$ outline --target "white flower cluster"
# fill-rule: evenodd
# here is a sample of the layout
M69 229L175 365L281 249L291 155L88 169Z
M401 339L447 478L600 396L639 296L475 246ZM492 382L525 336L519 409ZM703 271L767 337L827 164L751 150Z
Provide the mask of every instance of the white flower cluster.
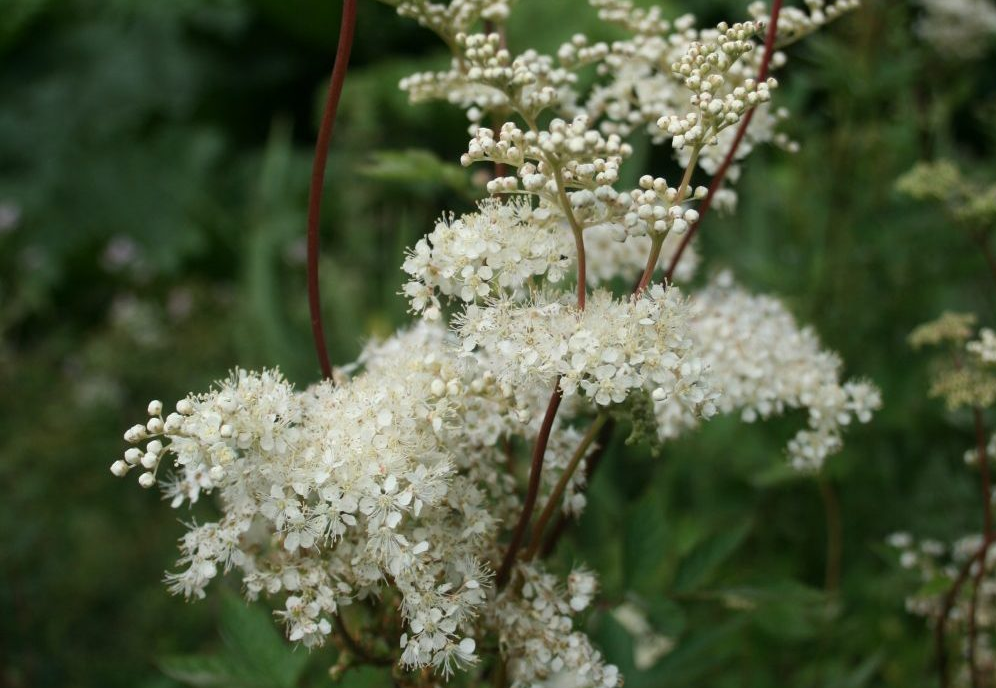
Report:
M573 629L573 617L590 605L597 584L591 573L577 569L568 576L566 588L560 584L558 578L534 565L523 565L518 568L523 582L518 594L502 594L497 601L495 612L502 649L509 658L509 671L513 677L512 688L531 688L535 686L588 686L592 688L616 688L622 679L616 666L605 663L586 635Z
M569 233L565 232L557 216L547 208L535 208L525 199L502 203L494 198L479 203L478 212L439 221L432 232L417 242L402 267L413 279L404 286L404 293L411 300L413 310L431 319L439 318L439 294L469 303L504 292L514 295L520 294L534 277L545 276L550 283L560 282L573 261L574 245Z
M620 277L626 285L631 285L638 279L645 267L651 248L651 237L647 235L626 235L622 242L617 237L627 229L617 224L604 223L586 228L584 235L585 243L588 254L588 282L593 285L609 282ZM673 277L675 282L686 282L692 280L700 261L700 257L693 244L687 247L677 264ZM670 233L665 237L657 266L663 268L670 264L683 238L680 234ZM573 256L573 245L570 250Z
M562 582L541 563L546 523L555 511L577 516L585 506L586 467L615 417L630 413L666 440L717 412L739 411L746 421L795 408L808 409L810 425L789 444L796 468L819 468L853 417L865 422L881 401L871 384L839 382L840 363L774 299L750 296L724 283L685 298L674 284L654 282L653 269L664 266L670 279L691 280L700 257L684 241L708 190L691 182L696 166L715 170L729 131L753 108L761 108L738 155L772 138L779 115L766 108L772 82L757 82L758 38L766 18L699 31L690 16L669 22L659 9L637 9L626 0L591 0L604 20L621 24L636 36L610 45L575 35L554 57L505 49L502 30L511 3L492 0L392 0L392 4L441 36L454 54L448 71L415 75L402 82L413 100L442 98L466 108L474 125L463 165L487 161L515 168L487 184L492 195L471 213L445 216L406 256L404 293L421 322L367 348L333 380L297 391L277 373L236 371L212 391L183 399L166 416L159 401L148 406L149 420L125 433L134 446L110 468L118 476L138 471L141 486L163 485L175 508L213 493L222 507L218 521L191 526L181 540L180 570L168 577L172 591L197 598L221 572L240 570L247 597L275 596L290 639L311 646L350 634L340 609L359 601L377 612L361 615L360 650L409 671L431 668L440 673L501 671L515 688L561 685L577 688L614 688L622 679L574 623L596 594L594 576L577 569ZM624 137L643 126L653 127L658 142L670 139L686 169L678 185L644 174L633 188L619 188L623 164L634 152ZM840 11L814 0L806 13L788 13L787 38L806 33ZM603 80L586 101L579 96L577 69L593 63ZM516 464L523 446L537 447L524 499ZM668 639L650 633L641 647L642 662L669 650ZM478 650L498 646L501 655L478 664ZM509 120L493 128L478 126L486 113ZM379 641L394 635L397 652L388 657ZM515 539L533 525L525 553ZM983 332L979 355L994 348ZM840 0L831 7L848 9L854 1ZM486 21L497 31L475 32Z
M618 300L605 290L595 290L583 311L563 297L553 299L542 293L526 306L506 298L483 306L471 305L456 322L466 355L483 352L499 380L513 387L529 384L530 379L552 384L556 378L566 398L580 392L600 406L623 403L634 391L642 390L661 402L670 400L692 416L712 415L711 394L703 379L703 363L693 354L686 321L687 308L678 290L655 285L637 298Z
M979 332L979 339L970 341L965 345L968 352L975 355L983 363L996 363L996 332L989 328L982 328Z
M455 419L455 407L448 392L466 382L447 359L417 348L388 368L361 374L342 386L324 383L298 393L277 373L237 371L214 391L182 400L164 420L157 414L144 426L135 426L126 437L134 442L152 438L140 462L146 470L139 482L150 487L167 454L177 475L165 484L175 506L197 499L202 491L217 491L225 510L221 521L192 527L182 540L181 572L170 576L172 590L197 598L219 570L241 569L248 593L286 594L284 618L290 638L311 645L320 644L331 630L329 619L342 604L374 595L389 582L402 594L402 614L408 624L402 663L407 667L446 666L473 661L472 622L484 600L489 575L485 562L495 521L488 509L472 508L485 500L475 481L457 479L444 428ZM161 405L154 401L149 411L161 412Z
M479 20L492 21L504 21L509 15L511 0L451 0L447 3L435 2L428 0L383 0L397 8L399 15L415 19L421 25L435 32L445 40L450 40L458 34L470 30Z
M500 34L468 34L460 32L455 34L448 40L455 52L450 68L445 71L416 73L403 79L400 85L414 103L437 99L457 104L466 109L471 122L479 123L486 112L514 105L532 117L551 107L561 107L575 98L574 86L578 76L573 72L558 66L552 57L529 50L514 57L502 46Z
M590 0L602 19L615 23L634 35L630 38L613 42L598 71L609 79L595 86L583 107L592 116L604 117L600 125L604 132L625 135L644 127L657 141L673 136L680 164L687 165L691 157L691 144L709 143L698 151L698 164L706 173L713 174L733 141L734 124L750 104L757 110L733 159L742 161L756 145L769 142L792 151L798 146L776 128L787 115L783 107L773 111L765 102L770 84L754 84L763 52L758 48L759 30L770 22L765 3L752 3L748 9L753 21L710 29L696 29L694 16L685 15L671 21L662 18L659 8L643 9L626 0ZM808 0L806 10L785 6L779 18L776 47L785 47L858 6L857 0ZM784 52L773 53L770 67L777 70L787 63ZM734 165L729 176L735 182L739 170ZM696 94L689 101L689 88Z
M658 127L671 136L673 147L680 149L687 145L695 147L715 142L715 137L722 129L737 124L748 110L771 99L769 90L778 84L771 77L762 83L748 78L728 92L724 92L727 81L725 74L756 46L752 39L764 29L762 24L746 22L732 26L724 24L718 25L716 39L703 43L693 42L681 58L672 64L671 69L691 93L690 103L696 110L682 115L662 115L657 122Z
M792 466L802 470L816 470L841 447L841 431L855 419L866 423L881 404L880 392L867 381L840 381L841 362L835 354L823 350L815 333L809 328L800 328L793 317L776 298L752 295L736 287L728 273L724 273L708 287L690 298L689 335L698 344L694 352L708 371L708 384L718 392L717 409L724 414L739 411L742 420L749 422L782 414L788 409L802 408L808 411L808 428L798 432L787 447ZM686 409L669 399L656 403L658 431L662 439L674 437L696 422Z
M917 20L916 29L920 37L936 49L941 54L954 59L970 59L980 56L987 48L992 46L996 33L996 5L990 0L919 0L919 4L923 7L924 15Z
M900 567L915 573L921 586L920 591L905 600L908 613L925 618L933 629L945 613L945 632L958 633L962 656L967 656L970 640L969 621L974 608L975 642L974 653L976 667L996 668L996 652L992 649L996 625L996 542L986 545L982 535L971 535L960 538L949 545L929 538L917 542L910 533L898 532L887 537L887 544L898 553ZM970 675L970 669L967 665L960 668L953 685L968 686L973 684ZM945 603L948 593L955 584L959 586L948 608ZM967 572L965 577L958 582L963 571Z

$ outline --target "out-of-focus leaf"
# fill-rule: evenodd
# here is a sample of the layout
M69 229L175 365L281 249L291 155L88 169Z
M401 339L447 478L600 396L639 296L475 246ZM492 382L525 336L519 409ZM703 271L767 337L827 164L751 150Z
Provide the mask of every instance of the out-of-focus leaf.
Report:
M21 33L39 16L51 0L4 0L3 7L3 17L0 23L0 51L16 40Z
M379 151L372 154L371 161L361 168L361 172L368 177L373 179L417 185L427 190L447 189L468 196L473 196L475 191L465 170L458 165L443 161L431 151L420 149L408 149L399 151Z
M687 624L687 615L683 607L670 599L660 597L646 602L649 621L655 630L664 635L676 638L685 631Z
M260 683L277 688L290 688L296 684L309 656L299 648L295 651L288 645L277 631L272 615L257 605L250 604L227 590L222 599L221 633L234 659L260 678Z
M784 640L796 640L810 637L819 630L820 626L836 614L836 608L824 592L793 581L777 581L766 585L721 590L717 593L729 609L742 611L752 618L758 626L768 634Z
M641 592L652 586L655 581L659 581L667 558L668 550L668 529L665 520L665 514L657 495L651 492L627 510L626 527L624 534L624 571L626 584L629 589Z
M744 521L715 536L710 537L696 545L692 550L680 563L675 578L673 587L676 592L687 592L700 588L709 583L715 571L734 554L751 530L752 526L751 521Z
M188 685L195 686L214 686L233 687L247 685L245 681L252 679L229 658L225 656L209 655L185 655L161 658L158 665L167 676Z
M655 688L661 686L675 687L692 684L703 685L700 681L703 675L714 671L732 656L741 651L737 643L731 641L742 629L746 623L746 618L734 617L710 627L706 630L689 636L683 640L651 670L633 678L627 677L627 685L631 688Z
M852 671L840 680L833 682L829 688L863 688L869 685L883 664L884 657L882 652L877 652L868 658Z

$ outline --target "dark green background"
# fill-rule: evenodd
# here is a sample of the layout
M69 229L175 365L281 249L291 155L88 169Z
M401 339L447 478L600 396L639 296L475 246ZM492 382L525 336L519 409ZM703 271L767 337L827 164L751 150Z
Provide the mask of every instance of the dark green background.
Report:
M313 0L104 0L1 0L0 5L0 220L0 390L0 686L170 686L157 662L177 652L241 651L231 614L220 620L221 594L191 605L169 596L160 582L185 521L211 512L174 513L156 495L111 477L107 467L125 449L121 435L154 396L168 403L225 375L230 366L280 366L300 384L317 378L308 327L301 248L312 142L338 24L338 3ZM863 9L792 49L776 99L796 113L785 128L803 147L796 156L767 148L752 155L740 185L741 210L733 217L711 216L702 228L703 276L727 266L752 290L777 293L846 360L848 374L869 377L882 387L885 405L873 424L855 429L827 474L843 516L843 576L840 591L824 595L826 521L818 483L782 471L783 446L803 417L751 426L721 419L654 457L643 446L614 445L595 483L584 525L565 547L557 565L583 561L602 573L607 604L636 594L659 631L677 637L677 649L646 675L632 669L631 639L602 608L585 620L610 659L624 667L628 686L792 687L930 686L928 630L902 608L917 582L898 568L881 541L896 528L947 539L979 527L975 486L960 457L972 440L968 420L925 398L927 361L904 344L909 329L946 308L976 311L991 326L996 294L981 258L939 211L898 196L893 181L919 159L952 156L971 172L995 176L996 52L969 63L946 62L911 36L916 10L905 2L867 0ZM403 324L401 254L444 209L465 210L473 198L467 174L449 165L466 146L465 118L447 105L409 107L396 82L409 72L446 63L434 37L370 0L362 0L352 69L330 157L324 219L323 292L334 361L349 362L366 338ZM521 0L510 29L511 47L550 50L577 30L601 31L582 0ZM695 9L705 23L742 16L740 1L667 2L669 15ZM673 170L664 153L639 142L627 175ZM301 684L322 685L334 655L310 655ZM111 241L137 253L124 268L107 263ZM447 164L391 154L409 148L427 149ZM382 684L385 678L352 673L343 685Z

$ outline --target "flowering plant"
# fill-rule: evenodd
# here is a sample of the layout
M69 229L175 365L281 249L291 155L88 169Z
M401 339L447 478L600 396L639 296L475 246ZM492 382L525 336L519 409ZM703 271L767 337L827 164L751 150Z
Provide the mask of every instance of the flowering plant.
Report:
M777 128L786 113L769 105L777 82L768 73L786 62L780 49L856 6L855 0L807 0L805 10L753 3L745 21L700 30L690 15L667 21L659 9L641 10L626 0L590 0L601 19L624 29L630 37L607 44L576 35L552 56L507 49L504 26L512 3L499 0L398 0L397 10L437 34L453 52L449 69L412 75L401 83L414 102L442 98L466 110L472 127L464 164L494 163L487 197L469 214L444 216L404 257L405 295L418 321L382 341L370 342L356 362L335 370L328 364L317 298L317 215L324 160L351 39L356 5L349 0L313 178L309 254L313 325L325 380L298 391L275 370L236 370L208 392L189 395L169 413L158 400L148 405L148 420L124 434L133 447L110 468L119 477L137 469L142 487L162 485L175 508L215 494L222 510L218 521L191 525L181 540L180 570L167 576L172 591L197 599L220 573L238 570L247 598L275 597L289 639L316 648L331 638L340 648L339 669L354 663L389 664L400 684L425 685L456 674L501 685L617 686L622 678L581 629L577 618L598 595L595 574L580 566L565 575L543 564L566 525L586 507L585 486L614 430L623 425L660 446L717 414L737 413L747 422L802 408L808 420L787 445L790 466L814 474L840 446L843 429L853 421L867 422L881 401L873 384L841 379L841 362L775 298L747 293L725 272L688 294L677 283L690 281L700 260L691 242L710 207L734 210L737 167L754 147L768 142L795 148ZM649 173L627 189L620 171L633 150L625 138L642 134L669 145L683 171L676 185ZM580 71L595 71L596 85L582 94ZM713 176L708 187L692 183L702 173ZM516 454L531 446L528 470Z
M963 535L950 544L929 538L917 540L908 532L893 532L887 542L898 554L901 567L917 572L923 587L906 599L907 610L928 620L933 631L941 687L953 686L948 657L949 636L955 632L965 660L954 677L954 685L984 686L996 667L991 640L995 623L996 588L991 577L996 563L996 533L992 519L993 497L990 464L996 456L996 435L988 436L984 414L996 404L996 333L989 327L977 328L978 317L971 313L944 312L939 318L914 328L909 337L910 346L919 349L930 347L940 351L933 362L929 395L943 400L949 412L970 412L975 444L964 453L964 463L978 472L982 512L982 532ZM918 164L898 181L897 188L915 199L942 203L947 222L969 238L986 262L991 277L996 280L996 262L991 247L991 233L996 217L996 185L983 185L968 178L952 162L944 160Z

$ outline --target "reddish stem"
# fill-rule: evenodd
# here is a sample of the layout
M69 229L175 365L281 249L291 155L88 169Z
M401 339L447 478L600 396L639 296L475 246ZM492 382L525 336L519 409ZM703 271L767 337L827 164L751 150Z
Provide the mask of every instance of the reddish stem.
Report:
M971 684L972 688L981 688L980 676L976 661L977 624L976 613L980 584L986 569L986 559L984 555L974 578L970 600L970 613L968 621L968 638L967 659Z
M307 229L307 285L312 333L323 379L332 378L332 368L328 354L321 312L319 281L319 225L321 206L321 197L325 174L328 150L349 61L353 41L356 18L356 0L344 0L337 50L316 144L309 194Z
M519 550L520 549L538 497L545 453L556 414L562 399L562 395L559 385L560 377L558 376L534 446L526 496L521 514L513 532L508 548L496 576L496 585L499 590L506 585Z
M586 459L585 481L587 485L605 452L614 430L615 421L611 418L601 429L596 440L596 447ZM544 558L550 555L556 547L560 539L563 535L569 523L567 514L561 513L539 551L539 557Z
M978 459L980 466L980 474L984 513L984 532L987 540L993 540L992 498L990 470L987 456L985 432L981 409L976 406L973 410Z
M983 503L985 543L993 542L992 497L990 472L986 448L985 433L981 409L974 407L973 411L977 448L977 454L980 468L981 488ZM988 547L982 557L979 568L974 577L970 606L968 624L968 656L969 672L973 688L979 688L980 684L978 667L976 666L977 614L977 608L979 587L986 568Z
M962 566L952 586L948 591L943 600L934 635L937 664L941 688L950 688L950 680L948 670L948 664L947 649L945 643L945 633L946 623L959 591L967 579L973 563L982 557L984 567L985 556L991 543L985 538L981 546Z
M750 108L741 121L732 144L711 182L707 194L698 209L699 217L689 228L672 258L665 275L665 280L670 282L683 253L695 235L703 219L710 208L714 197L723 182L755 112L756 108ZM771 14L764 44L764 52L758 74L758 83L767 79L771 59L774 52L774 44L777 32L777 24L782 5L782 0L773 0Z

